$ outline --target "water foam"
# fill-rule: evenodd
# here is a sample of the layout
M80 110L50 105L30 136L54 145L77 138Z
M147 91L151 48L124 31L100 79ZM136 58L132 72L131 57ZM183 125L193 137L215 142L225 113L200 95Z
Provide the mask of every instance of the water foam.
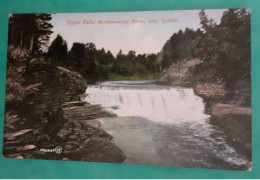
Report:
M158 86L153 84L153 82L137 81L131 83L127 81L113 82L108 82L93 86L88 86L86 92L87 96L85 100L86 101L91 104L99 104L111 111L119 116L127 117L132 116L139 116L161 124L172 124L177 125L181 129L185 128L191 132L187 136L185 141L195 142L202 147L206 147L212 151L218 158L222 159L224 158L227 162L241 166L251 167L250 162L244 157L236 153L236 151L225 143L224 136L209 124L207 122L210 116L204 113L204 105L203 100L194 93L193 89L176 87ZM210 136L215 133L218 133L218 139Z
M194 94L193 89L175 88L162 88L160 85L160 88L155 88L152 86L132 86L115 86L107 84L102 84L98 86L89 86L86 92L88 96L84 99L91 104L99 104L115 113L119 116L138 116L146 118L155 122L166 123L194 122L200 123L204 123L209 116L204 114L204 104L201 98Z

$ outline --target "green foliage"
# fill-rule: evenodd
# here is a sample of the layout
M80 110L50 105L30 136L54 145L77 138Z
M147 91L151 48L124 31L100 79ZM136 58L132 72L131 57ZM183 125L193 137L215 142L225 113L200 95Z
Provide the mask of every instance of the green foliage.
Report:
M78 72L83 75L84 78L90 83L101 80L106 80L108 79L108 75L106 72L106 66L109 64L105 62L111 60L111 56L113 55L109 52L105 53L104 49L102 50L97 50L95 44L91 43L83 44L85 43L74 42L71 49L68 53L68 61L69 62L62 64L68 68Z
M201 27L204 32L208 32L209 31L216 26L216 24L212 18L210 19L208 19L207 15L206 15L204 10L202 9L199 14L200 21Z
M33 54L28 50L17 48L12 46L8 48L7 75L6 81L5 112L5 132L12 132L20 129L27 128L33 129L35 128L44 134L53 135L60 129L56 127L62 125L64 120L62 114L62 107L63 102L70 101L80 94L84 93L87 87L85 81L82 76L75 72L73 72L59 66L51 60L45 58L45 57ZM25 126L21 125L25 123Z
M17 48L13 48L12 46L8 48L8 57L10 58L8 61L7 73L6 82L6 94L5 98L6 106L6 110L7 112L9 108L18 106L23 100L26 97L37 92L40 89L38 89L41 84L41 82L36 82L30 83L30 81L26 81L25 75L32 61L34 61L28 50L21 49Z
M72 66L76 69L80 67L81 66L86 55L85 44L81 43L74 42L76 43L73 43L71 50L69 52L69 62L68 62L70 66Z
M181 29L178 33L174 33L171 37L165 44L162 50L161 55L161 60L160 60L162 69L166 69L169 68L172 63L176 63L178 61L184 60L186 59L195 58L199 56L199 50L197 47L202 40L203 34L203 33L199 28L197 31L191 30L193 29L186 28L184 32Z
M9 25L8 44L11 45L29 50L32 52L38 51L44 46L46 46L50 37L52 27L53 27L49 22L52 18L51 19L51 14L45 13L41 13L43 14L11 14L9 18Z
M109 80L113 80L111 81L118 80L155 80L163 76L164 74L164 72L159 72L155 73L149 73L139 74L135 74L131 76L125 76L118 74L114 73L110 73L109 76Z
M251 55L250 20L250 12L245 9L230 9L225 11L221 19L220 24L212 27L208 27L204 34L204 42L201 43L203 48L202 47L201 57L205 62L201 66L197 73L200 73L200 71L205 70L209 67L213 67L216 71L215 75L217 79L223 82L227 87L231 87L233 85L239 80L245 79L250 81L251 77ZM203 27L203 19L201 19L201 23Z
M52 58L53 59L55 63L59 64L60 65L69 63L67 61L67 42L63 39L61 35L58 34L56 38L53 41L50 46L48 50L47 56Z
M138 79L142 79L145 77L152 79L153 75L148 74L156 74L160 71L159 67L156 63L157 55L155 54L151 54L147 55L143 54L136 55L136 51L129 51L126 55L120 50L115 58L109 50L106 52L104 48L100 49L96 49L95 43L85 43L74 42L71 49L67 54L66 48L62 48L63 46L67 47L66 42L59 34L56 39L52 43L49 49L48 56L57 64L78 72L86 79L88 83L93 83L97 81L104 81L110 79L119 79L120 76L122 80L128 77L138 77Z
M121 50L120 50L116 57L116 58L111 69L111 72L119 75L119 77L121 76L126 78L127 77L139 76L140 77L159 72L159 67L156 63L157 55L153 54L145 55L147 54L141 54L135 55L137 54L133 51L129 51L127 55L124 55Z
M203 10L199 13L201 28L196 31L186 28L184 32L181 29L178 33L174 33L170 39L165 44L162 51L158 57L162 68L165 69L169 68L171 64L181 60L200 58L203 62L194 69L194 79L202 81L216 81L224 83L227 88L233 86L238 81L243 79L250 82L251 74L250 75L251 63L251 58L250 53L251 49L250 42L250 12L246 9L229 9L223 13L220 24L216 24L213 19L209 19Z

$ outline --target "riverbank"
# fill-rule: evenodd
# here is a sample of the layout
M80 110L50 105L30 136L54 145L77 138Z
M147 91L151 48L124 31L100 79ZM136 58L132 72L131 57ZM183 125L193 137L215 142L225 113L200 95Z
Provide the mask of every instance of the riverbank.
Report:
M116 116L104 110L100 105L90 105L81 101L76 101L74 102L67 102L63 104L63 113L64 121L55 135L52 138L45 134L38 134L37 129L25 129L10 133L6 133L4 136L4 156L21 159L34 159L67 160L98 162L104 162L119 163L123 162L126 158L124 154L112 141L113 137L107 133L101 128L100 118ZM41 136L45 136L45 141L39 141ZM57 151L59 147L60 152Z
M17 77L20 72L12 71L8 69L7 78L6 110L5 115L3 151L3 156L7 158L30 159L70 160L102 162L115 162L120 163L124 161L125 155L112 141L113 137L105 132L100 126L98 118L115 116L98 105L90 105L81 101L87 88L87 84L80 74L55 65L42 58L32 58L26 50L14 49L10 52L19 55L13 57L13 61L22 62L22 55L26 54L26 60L31 59L31 63L21 66L19 63L19 68L25 68L22 77L22 81ZM17 91L25 91L31 87L32 92L26 94L22 97L19 97L20 94L13 94ZM19 87L13 90L14 85L22 82L25 88ZM36 84L34 87L30 84Z
M177 86L191 87L197 95L203 98L205 105L205 113L211 115L210 123L225 133L227 142L230 146L234 148L240 153L244 155L251 161L252 151L252 139L251 131L252 133L251 122L251 83L242 79L238 82L231 88L225 88L224 84L220 81L212 81L214 74L214 69L209 69L208 72L201 72L195 75L194 69L203 62L198 59L193 59L191 60L181 61L171 66L162 78L159 79L158 83L163 84Z
M98 118L111 117L116 116L106 111L99 105L91 105L85 102L79 101L75 102L69 102L63 104L63 116L66 121L60 130L57 134L57 140L59 146L63 147L63 151L60 159L65 160L90 161L88 162L105 162L120 163L124 161L126 157L125 156L121 149L118 148L112 141L113 137L106 132L101 128L101 124Z

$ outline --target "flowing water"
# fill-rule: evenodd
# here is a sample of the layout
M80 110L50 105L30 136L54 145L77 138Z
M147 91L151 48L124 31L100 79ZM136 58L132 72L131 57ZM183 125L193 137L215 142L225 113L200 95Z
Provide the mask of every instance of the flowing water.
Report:
M123 150L127 157L125 163L132 164L142 164L147 165L170 166L208 168L231 169L247 170L251 165L247 158L237 152L225 143L225 135L209 123L209 115L204 114L204 104L202 99L194 94L193 89L179 87L161 86L157 85L152 81L107 81L96 85L88 86L86 101L92 104L98 104L117 115L117 117L102 119L102 128L114 137L115 144Z

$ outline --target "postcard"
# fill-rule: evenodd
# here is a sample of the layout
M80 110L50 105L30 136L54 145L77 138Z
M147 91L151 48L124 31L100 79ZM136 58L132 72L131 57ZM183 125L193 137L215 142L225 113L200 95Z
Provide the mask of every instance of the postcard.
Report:
M243 8L239 9L217 9L117 12L71 13L9 14L7 70L3 146L3 154L4 158L58 160L115 163L160 166L240 170L250 171L252 167L251 106L251 58L250 9Z

